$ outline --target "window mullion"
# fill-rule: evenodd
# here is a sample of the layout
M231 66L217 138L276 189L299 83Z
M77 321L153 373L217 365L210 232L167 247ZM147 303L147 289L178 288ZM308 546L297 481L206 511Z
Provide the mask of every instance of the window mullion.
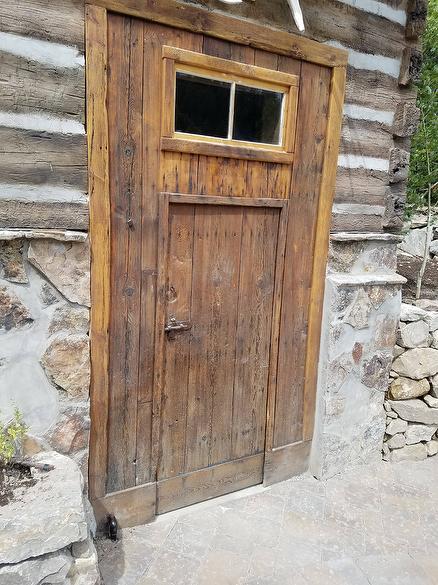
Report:
M235 102L235 96L236 84L234 81L231 86L230 97L230 107L229 118L228 135L228 139L231 140L233 135L234 118Z

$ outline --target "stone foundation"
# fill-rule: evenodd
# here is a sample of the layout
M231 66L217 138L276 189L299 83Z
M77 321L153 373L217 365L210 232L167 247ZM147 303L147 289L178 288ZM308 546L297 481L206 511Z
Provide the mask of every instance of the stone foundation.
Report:
M90 367L88 331L90 298L89 285L89 251L86 234L79 232L53 232L13 230L4 230L0 235L0 415L3 422L10 419L15 406L21 411L30 431L24 445L25 453L32 454L42 450L52 449L72 457L80 466L85 477L88 451L89 425L89 391Z
M438 301L418 301L417 305L403 304L391 372L391 381L385 402L386 418L386 433L383 448L383 459L395 462L406 460L419 460L438 454Z
M405 280L396 274L396 247L399 237L383 234L337 234L332 237L325 297L319 368L317 405L315 431L311 461L311 471L317 478L327 478L355 465L370 463L379 459L385 430L384 398L390 373L401 302L401 285Z

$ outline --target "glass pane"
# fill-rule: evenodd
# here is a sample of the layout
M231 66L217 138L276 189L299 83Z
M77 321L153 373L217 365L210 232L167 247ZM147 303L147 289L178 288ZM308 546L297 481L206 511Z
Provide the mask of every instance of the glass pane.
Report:
M228 138L228 133L230 101L231 84L216 80L204 78L184 73L177 72L176 83L175 131L221 138Z
M280 141L283 93L239 85L236 85L236 90L234 120L233 138L237 140L278 145Z

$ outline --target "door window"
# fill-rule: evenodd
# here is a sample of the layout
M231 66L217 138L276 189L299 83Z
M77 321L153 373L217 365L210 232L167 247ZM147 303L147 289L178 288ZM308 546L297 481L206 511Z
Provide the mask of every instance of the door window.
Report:
M173 47L163 46L163 67L164 89L162 118L163 122L161 148L165 150L275 162L292 163L294 150L299 77L291 74L184 50Z

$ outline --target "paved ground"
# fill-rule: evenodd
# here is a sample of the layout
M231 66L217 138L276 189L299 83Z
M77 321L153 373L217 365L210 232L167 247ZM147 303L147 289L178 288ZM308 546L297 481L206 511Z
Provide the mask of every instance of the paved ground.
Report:
M393 464L385 463L349 472L326 482L319 482L306 475L267 489L255 488L235 496L230 496L162 517L150 525L123 531L122 540L115 545L109 541L99 543L102 574L106 585L405 585L438 585L438 456L422 462Z

